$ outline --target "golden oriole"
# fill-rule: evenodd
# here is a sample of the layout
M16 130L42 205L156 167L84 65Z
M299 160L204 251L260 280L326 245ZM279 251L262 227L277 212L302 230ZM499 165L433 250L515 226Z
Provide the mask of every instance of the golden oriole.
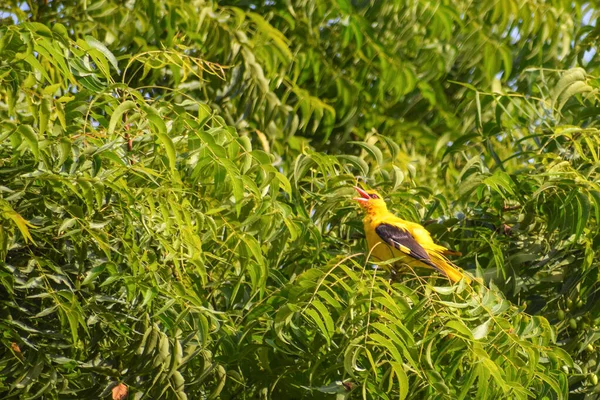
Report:
M397 217L388 211L384 199L376 192L371 190L366 191L358 187L354 187L361 197L354 198L366 212L363 221L368 246L370 254L382 262L396 257L401 262L410 266L426 267L438 270L454 282L464 279L470 284L471 279L462 272L443 255L455 253L446 248L434 243L428 231L422 226L416 223L410 222Z

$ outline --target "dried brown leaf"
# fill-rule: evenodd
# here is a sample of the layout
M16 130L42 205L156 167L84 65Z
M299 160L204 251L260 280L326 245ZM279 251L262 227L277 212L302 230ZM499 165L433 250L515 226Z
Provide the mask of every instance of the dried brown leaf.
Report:
M10 346L13 351L18 354L21 354L21 350L17 343L16 342L12 342Z
M123 400L127 398L128 394L128 388L124 383L120 383L112 389L112 399L115 400Z

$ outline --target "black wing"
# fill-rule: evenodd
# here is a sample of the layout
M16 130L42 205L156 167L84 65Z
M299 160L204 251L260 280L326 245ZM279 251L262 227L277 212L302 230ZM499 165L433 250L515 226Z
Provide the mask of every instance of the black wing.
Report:
M439 269L431 260L425 249L420 245L408 231L389 224L380 224L375 230L383 241L415 259L436 269Z

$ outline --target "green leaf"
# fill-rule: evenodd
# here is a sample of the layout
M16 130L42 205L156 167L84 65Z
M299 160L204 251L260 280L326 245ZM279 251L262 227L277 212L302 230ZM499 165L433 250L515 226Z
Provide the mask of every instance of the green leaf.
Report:
M95 38L91 36L85 36L85 39L88 45L103 54L117 72L117 73L121 73L118 66L118 62L116 58L110 50L102 43Z
M27 125L20 125L17 130L25 139L30 149L34 155L36 159L40 157L39 149L38 138L35 132L31 126Z
M408 377L405 372L402 364L397 362L390 361L390 365L391 365L398 380L399 390L399 399L402 400L406 398L409 392L409 384Z
M153 126L155 127L158 140L164 146L169 162L170 169L173 171L176 169L176 151L175 146L173 142L167 133L167 129L166 125L161 117L157 111L153 107L147 106L143 106L142 109L147 113L147 117Z
M312 301L311 305L317 309L325 323L327 330L328 335L331 336L334 332L334 322L330 315L330 314L325 305L318 300L316 300L316 299Z
M577 81L572 84L562 91L558 98L558 104L557 108L560 112L564 106L567 101L572 97L578 94L592 92L593 88L586 83L581 81Z
M242 202L244 195L244 189L243 185L238 168L234 163L229 160L225 158L222 158L217 161L226 169L229 178L232 185L233 194L235 199L236 212L239 214L241 210Z
M305 309L304 313L309 316L311 320L315 323L320 332L327 341L328 345L330 345L330 336L329 332L324 323L323 320L319 314L314 309L310 308L306 310Z
M487 321L473 329L472 332L472 337L476 340L480 340L484 338L488 335L490 328L491 323L491 319L488 319Z
M559 80L553 90L553 97L552 101L555 105L559 97L567 88L571 86L575 83L584 81L586 77L586 71L582 68L573 68L564 73Z
M93 282L99 275L103 273L107 265L103 264L93 268L88 272L85 278L82 282L82 285L86 285ZM60 229L59 231L60 231L64 229Z
M120 104L112 113L109 124L108 129L108 134L111 135L114 133L116 126L122 119L124 113L137 107L136 103L130 100L127 100Z
M78 218L74 217L75 218L68 218L63 221L58 230L59 235L65 232L71 228L76 225Z
M29 231L29 227L34 227L31 223L26 220L19 214L6 202L0 199L0 212L3 214L0 214L3 218L7 218L11 220L17 227L25 240L30 242L35 243Z
M362 148L363 149L373 157L376 161L378 165L383 165L383 155L380 149L378 148L373 144L368 143L364 142L352 141L347 142L350 144L354 144Z
M392 191L396 191L400 186L404 180L404 174L400 168L394 165L393 166L393 182Z
M459 319L453 319L455 320L451 320L446 323L446 327L447 327L462 335L466 338L469 339L473 339L473 334L470 329L466 326L464 322Z

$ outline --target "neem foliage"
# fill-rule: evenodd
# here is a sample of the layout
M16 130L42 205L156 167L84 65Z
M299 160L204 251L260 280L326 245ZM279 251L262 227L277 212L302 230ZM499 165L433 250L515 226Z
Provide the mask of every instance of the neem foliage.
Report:
M297 4L236 7L152 1L120 4L53 2L26 11L10 8L24 23L4 26L0 34L1 287L3 344L0 387L8 397L106 398L121 381L135 398L529 398L564 398L570 389L594 391L597 270L594 265L600 192L597 187L598 133L593 122L597 84L582 68L564 72L524 68L566 66L586 45L570 48L582 10L563 12L561 3L520 7L521 23L507 17L514 4L476 10L411 4ZM487 285L449 286L446 280L405 275L397 282L365 260L359 217L349 197L357 175L390 195L391 207L407 218L424 222L437 238L464 252L457 263L485 278ZM561 30L538 18L541 11L560 14ZM526 44L532 47L525 56L516 51ZM408 26L400 36L397 25Z

